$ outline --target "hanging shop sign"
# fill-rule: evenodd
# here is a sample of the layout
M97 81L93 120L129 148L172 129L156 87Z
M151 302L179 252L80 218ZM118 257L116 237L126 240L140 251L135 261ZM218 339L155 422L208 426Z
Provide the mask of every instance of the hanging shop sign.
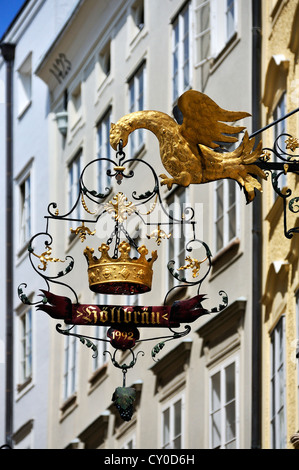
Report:
M41 276L46 287L41 289L41 299L35 302L28 298L24 291L26 284L19 285L18 293L22 302L33 305L53 318L64 322L64 328L60 323L55 326L58 333L77 337L97 354L96 341L105 341L114 348L114 354L109 353L114 366L121 369L123 376L123 385L114 391L112 399L124 420L131 420L135 392L132 387L126 387L125 381L127 370L135 366L139 350L136 355L132 347L143 341L142 331L151 329L158 332L168 330L169 334L145 339L159 341L152 349L153 360L167 342L179 339L191 332L190 324L203 315L222 311L228 304L227 293L219 291L222 301L218 306L210 309L205 307L206 296L200 293L202 283L208 276L212 266L212 254L207 244L196 236L198 221L193 207L179 207L179 211L170 210L165 204L159 188L166 185L169 190L175 185L186 187L192 184L200 184L227 178L235 180L244 191L247 203L252 202L257 191L262 191L258 178L266 179L265 153L260 142L255 148L255 139L246 132L239 146L232 152L224 151L223 145L238 141L237 135L246 128L229 124L248 117L249 113L227 111L221 108L207 96L194 90L189 90L180 97L174 112L175 119L158 111L139 111L128 114L110 127L110 145L116 152L115 158L97 158L87 164L80 175L76 202L69 212L61 215L57 203L49 203L45 231L33 236L28 246L29 258L33 270ZM86 275L90 291L98 295L131 297L151 292L156 262L163 244L172 242L176 227L184 231L185 258L182 266L178 266L175 259L167 259L165 267L172 284L165 296L163 304L158 306L118 305L112 302L103 304L80 303L75 288L64 280L77 267L77 261L69 254L64 260L51 255L56 246L52 233L52 223L66 222L73 225L70 230L72 237L78 237L82 243L96 235L103 239L103 219L108 216L112 224L112 232L97 249L99 256L95 255L95 247L85 246L81 254L87 270L82 272L82 261L77 276ZM126 158L123 148L127 145L130 134L140 128L153 132L159 141L161 162L170 176L161 173L160 180L153 166L142 158ZM150 253L145 244L140 245L127 228L126 222L133 216L147 228L146 238L155 242L158 248ZM87 176L95 174L100 163L104 165L109 184L104 193L90 186L92 178ZM75 333L75 325L108 327L106 339ZM117 351L129 350L133 358L129 365L119 363L116 359ZM142 168L142 185L142 193L138 194L134 184L134 179L137 168ZM118 186L131 179L130 194L116 190ZM52 276L48 272L49 263L65 267ZM171 295L178 289L183 289L181 299L170 304ZM68 291L69 295L59 295L52 290L58 287ZM78 209L80 205L84 215L78 219ZM299 198L293 198L292 207L296 207ZM287 166L293 168L294 161L289 161Z

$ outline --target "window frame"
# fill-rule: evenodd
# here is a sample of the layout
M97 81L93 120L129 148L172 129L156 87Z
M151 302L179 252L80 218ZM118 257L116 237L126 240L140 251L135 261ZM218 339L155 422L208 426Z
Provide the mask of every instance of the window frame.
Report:
M33 377L33 350L34 346L33 341L33 322L32 307L28 306L27 308L23 309L18 316L18 334L19 332L18 341L19 346L18 363L18 391L21 391L28 383L32 381ZM28 362L28 356L29 358L29 365Z
M130 12L132 27L132 36L134 37L139 34L138 33L144 29L145 23L145 11L144 0L137 0L132 4Z
M272 449L281 448L286 448L287 439L286 430L286 355L286 342L285 321L285 317L283 314L277 322L270 335L270 352L271 356L270 385L270 413L271 447ZM279 378L278 372L281 370L281 363L283 366L283 404L278 405L277 401L281 391L279 387L281 383L275 379ZM283 349L282 361L280 361L278 356L280 352L277 348L274 349L279 341L279 337L280 331L282 332L282 339L281 341ZM282 408L284 412L283 416L284 418L283 429L280 428L278 421L278 413ZM280 447L283 439L284 445ZM279 447L277 447L278 441L279 439ZM281 326L281 330L277 329Z
M21 118L30 106L32 102L32 76L33 78L32 69L32 52L30 52L22 63L17 70L18 74L17 77L17 84L18 100L17 104L18 114L18 118Z
M111 149L109 137L110 127L111 125L112 109L110 106L98 122L96 129L97 129L97 154L98 158L111 159ZM111 185L111 179L108 177L107 172L111 165L108 160L99 160L98 164L97 185L98 192L102 194L106 194L105 188L109 188Z
M32 235L32 177L29 171L19 184L19 204L20 209L19 212L19 224L20 228L19 233L19 246L22 247L29 241Z
M111 55L111 39L109 39L106 43L101 50L99 54L100 79L100 86L111 74L111 68L112 64Z
M240 231L240 208L239 202L240 200L239 191L237 191L236 182L233 180L225 179L215 181L214 186L214 219L213 223L214 227L214 248L216 253L224 249L228 244L234 240L239 237ZM223 238L221 247L218 246L217 238L217 223L219 222L218 209L217 203L218 201L217 191L222 184L223 190L223 195L222 216L223 220L222 237ZM231 211L232 207L235 207L235 234L231 237L229 231L230 231L229 214ZM233 204L230 204L230 185L234 186L234 193L235 195Z
M235 449L240 449L240 404L239 397L240 381L239 360L239 356L237 353L222 361L221 363L213 367L209 371L209 449L217 448L224 449L228 443L225 434L226 429L225 422L225 405L227 404L225 395L223 392L226 384L224 374L226 369L233 364L235 364L234 378L235 390L234 400L235 404L235 439L236 445ZM213 377L220 372L220 406L219 410L220 412L221 426L220 447L213 447L213 436L212 415L216 414L212 407L212 377Z
M74 207L77 200L78 202L79 193L80 185L79 187L80 178L82 171L83 155L83 151L81 148L70 161L67 166L68 178L68 190L67 199L68 211L72 211ZM82 209L80 204L77 204L75 214L71 215L81 220L82 214Z
M67 401L71 397L76 393L77 389L77 379L78 375L77 364L77 357L78 351L77 344L77 340L75 336L66 335L64 339L64 345L63 343L64 351L64 364L62 386L63 402ZM73 333L77 333L77 326L74 326Z
M161 407L161 449L184 449L185 443L184 421L185 419L185 395L184 391L176 394L171 398L165 401ZM174 406L179 402L181 402L180 411L180 433L175 436L175 427ZM170 410L169 421L169 440L167 443L164 439L164 414L166 410ZM177 448L173 446L174 442L179 436L180 440L180 447Z
M193 24L193 18L192 1L190 0L184 4L182 8L172 21L172 73L172 102L176 103L180 95L181 95L186 91L191 88L193 73ZM184 14L188 11L188 26L187 30L188 38L188 57L185 61L184 52L184 41L186 37L185 33L184 24L185 19ZM186 61L188 64L188 83L184 83L185 78L185 67Z
M215 60L221 52L238 32L238 0L233 0L234 4L234 16L233 21L234 27L232 33L228 35L227 26L227 2L232 0L210 0L211 10L211 55Z
M139 111L143 111L146 106L146 62L144 59L141 64L137 68L127 81L128 91L128 103L129 113ZM130 152L132 158L138 154L141 151L145 144L145 133L144 129L136 129L130 136Z
M194 14L196 27L194 35L195 51L195 68L200 68L201 90L204 90L209 76L210 67L211 51L211 11L210 0L203 0L202 3L196 5L195 7ZM208 25L205 24L206 28L202 28L203 25L202 20L204 17L202 13L207 6L208 8Z
M70 127L70 131L74 133L78 128L80 123L83 119L83 83L80 79L76 84L69 89L68 113L69 117Z
M123 449L136 449L136 437L135 433L126 438L124 442L120 448Z
M18 256L21 256L24 252L28 245L28 243L31 238L34 231L34 217L35 209L34 205L35 199L34 176L34 168L33 164L34 160L33 156L27 163L23 170L19 174L15 179L16 185L14 191L16 197L17 211L17 228L15 236L16 245L18 248ZM23 240L22 235L22 211L23 205L22 186L29 177L30 179L30 206L29 210L30 228L27 234Z

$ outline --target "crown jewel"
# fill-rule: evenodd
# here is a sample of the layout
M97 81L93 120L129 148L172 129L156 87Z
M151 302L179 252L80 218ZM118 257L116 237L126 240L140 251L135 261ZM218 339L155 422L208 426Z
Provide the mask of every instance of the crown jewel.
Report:
M150 259L146 259L148 251L145 245L138 247L139 258L130 258L131 245L124 241L119 244L119 250L120 254L119 258L110 257L108 253L109 249L108 245L103 243L97 250L102 253L99 259L93 256L94 249L88 247L84 250L84 254L87 260L88 266L88 271L89 285L91 290L98 293L117 294L129 294L144 293L151 290L152 278L153 273L152 266L157 257L157 251L153 251Z

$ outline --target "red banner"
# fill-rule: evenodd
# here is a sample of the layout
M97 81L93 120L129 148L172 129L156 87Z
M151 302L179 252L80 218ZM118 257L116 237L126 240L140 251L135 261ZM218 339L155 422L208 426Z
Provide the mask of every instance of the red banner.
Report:
M121 306L117 305L109 306L82 304L72 304L70 299L66 297L58 296L47 291L42 291L48 302L37 305L37 309L45 312L53 318L63 320L66 324L81 325L98 325L115 327L116 329L125 325L138 328L143 327L179 327L181 323L190 323L194 321L202 315L210 312L202 307L201 302L205 299L205 295L198 295L190 299L174 302L172 306Z

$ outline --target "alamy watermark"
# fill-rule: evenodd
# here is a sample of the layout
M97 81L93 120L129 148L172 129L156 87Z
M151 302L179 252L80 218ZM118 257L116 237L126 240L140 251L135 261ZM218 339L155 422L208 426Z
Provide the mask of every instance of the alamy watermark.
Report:
M136 207L136 213L127 214L125 208L118 206L117 218L112 216L110 212L99 218L95 226L97 238L106 240L110 238L113 233L115 236L115 221L120 220L119 228L121 238L125 238L126 232L132 239L145 240L150 238L158 227L166 238L170 235L173 239L182 238L187 242L193 239L203 240L203 203L197 203L193 206L187 203L181 205L177 202L163 208L159 205L151 212L147 213L145 208Z

